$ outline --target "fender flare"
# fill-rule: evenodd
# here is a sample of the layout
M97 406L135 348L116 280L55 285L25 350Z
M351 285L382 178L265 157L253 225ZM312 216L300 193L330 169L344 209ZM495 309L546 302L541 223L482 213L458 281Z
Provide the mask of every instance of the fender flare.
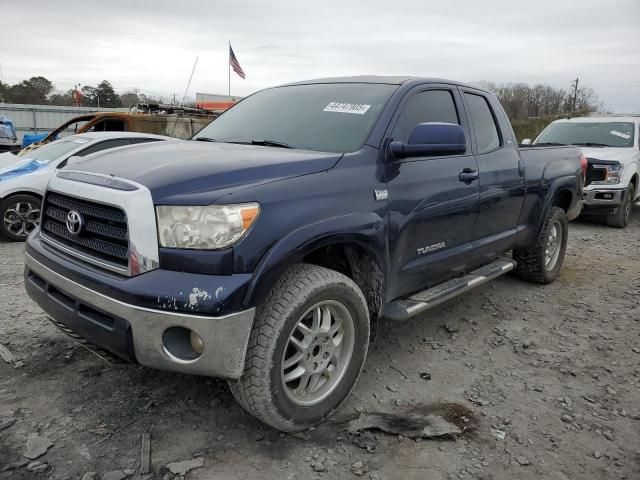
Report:
M535 232L535 238L537 238L547 215L550 209L553 205L558 194L562 190L568 190L571 194L571 201L567 212L571 211L580 200L579 195L580 188L576 184L576 176L565 176L556 179L547 186L541 211L542 213L538 219Z
M247 289L243 302L245 306L256 306L264 299L275 282L289 267L301 261L306 255L319 248L335 244L351 243L359 245L378 262L382 271L386 273L386 240L384 219L374 212L349 214L325 219L303 226L289 233L272 246L259 262L255 270L250 284Z

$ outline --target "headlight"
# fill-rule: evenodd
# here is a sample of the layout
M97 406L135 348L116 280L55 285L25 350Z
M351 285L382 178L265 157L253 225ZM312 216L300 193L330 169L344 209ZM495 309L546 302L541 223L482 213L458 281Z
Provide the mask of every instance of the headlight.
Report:
M600 175L600 177L604 177L593 181L592 184L601 185L609 185L616 184L620 183L621 176L623 169L623 164L594 164L593 167L594 169L603 170L603 175Z
M247 203L234 205L190 206L157 206L156 210L159 242L162 247L193 249L220 249L231 246L243 236L255 221L259 214L259 203Z

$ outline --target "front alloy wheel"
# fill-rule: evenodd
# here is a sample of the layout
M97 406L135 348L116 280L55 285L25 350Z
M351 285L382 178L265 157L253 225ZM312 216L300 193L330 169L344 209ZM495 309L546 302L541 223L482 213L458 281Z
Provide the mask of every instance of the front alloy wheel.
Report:
M283 358L281 370L283 385L288 397L295 403L302 406L312 406L320 402L332 393L343 377L352 355L354 346L354 328L353 319L347 308L341 303L332 300L328 300L316 304L304 313L291 332Z
M366 301L361 291L353 281L341 273L315 265L301 264L293 267L280 277L263 303L257 307L255 322L251 333L242 378L228 382L233 395L248 412L267 424L277 429L290 432L303 430L319 423L331 415L342 403L352 390L364 364L369 344L369 314Z
M40 200L35 197L28 195L16 195L18 196L8 198L0 204L0 214L2 217L2 223L0 227L0 231L4 236L13 241L24 241L33 230L38 226L40 217Z

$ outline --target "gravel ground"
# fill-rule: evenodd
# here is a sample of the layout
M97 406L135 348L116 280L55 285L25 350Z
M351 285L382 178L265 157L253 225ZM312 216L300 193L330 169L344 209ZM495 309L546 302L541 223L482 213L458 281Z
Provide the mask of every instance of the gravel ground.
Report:
M56 330L22 290L22 244L0 243L0 343L14 355L12 364L0 359L0 479L44 478L73 479L175 478L185 474L190 479L354 478L385 479L636 479L640 476L640 212L637 208L630 226L623 231L591 223L572 222L567 256L559 281L548 286L531 285L507 276L404 324L386 323L372 348L359 384L332 422L295 437L270 430L248 415L235 403L223 381L156 371L133 365L107 363ZM401 412L409 406L441 401L455 402L471 409L480 424L477 432L453 439L415 440L377 432L353 437L339 420L364 412ZM141 435L150 433L151 475L140 474Z

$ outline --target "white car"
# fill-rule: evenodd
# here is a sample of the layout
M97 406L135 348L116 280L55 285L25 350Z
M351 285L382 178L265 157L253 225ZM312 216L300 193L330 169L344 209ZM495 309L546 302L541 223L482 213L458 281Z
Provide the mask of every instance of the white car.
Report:
M583 215L596 215L605 217L607 224L615 227L624 228L628 223L633 204L640 205L640 116L601 116L599 117L585 117L557 120L551 123L535 140L533 144L570 144L580 146L588 162L586 181L583 196Z
M0 234L11 241L23 241L38 225L40 217L40 206L48 181L56 170L64 167L71 157L82 157L108 149L136 144L160 141L179 141L168 137L158 135L128 132L103 132L73 135L44 145L30 152L25 156L17 156L11 153L0 154L0 219Z

